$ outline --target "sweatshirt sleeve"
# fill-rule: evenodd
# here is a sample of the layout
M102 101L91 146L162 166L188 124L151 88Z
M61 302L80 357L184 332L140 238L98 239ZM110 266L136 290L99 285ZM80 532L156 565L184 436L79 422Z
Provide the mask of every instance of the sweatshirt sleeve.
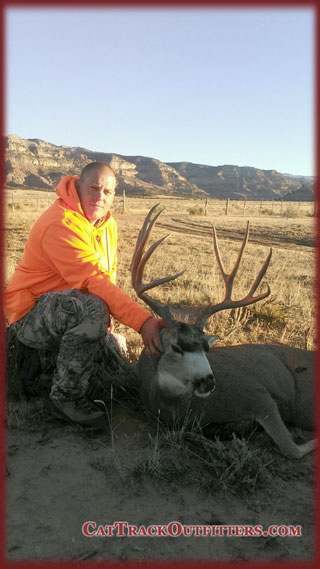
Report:
M115 319L139 332L145 321L151 317L150 313L137 302L133 301L126 293L110 282L110 277L115 268L115 263L110 273L105 270L97 253L91 243L92 237L81 228L81 232L68 218L64 223L56 222L48 227L42 239L42 253L48 265L63 278L70 287L89 292L98 296L107 304L111 314Z

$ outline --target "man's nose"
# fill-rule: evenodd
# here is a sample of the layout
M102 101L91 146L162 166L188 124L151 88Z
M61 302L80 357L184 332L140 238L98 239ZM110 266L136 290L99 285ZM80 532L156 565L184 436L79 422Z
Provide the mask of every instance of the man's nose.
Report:
M95 198L100 200L101 199L104 197L104 191L101 189L96 189L95 192Z

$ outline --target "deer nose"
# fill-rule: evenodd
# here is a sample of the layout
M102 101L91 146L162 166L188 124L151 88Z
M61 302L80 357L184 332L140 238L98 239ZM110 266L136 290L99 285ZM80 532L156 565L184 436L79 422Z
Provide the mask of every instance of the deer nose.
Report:
M198 397L207 397L215 390L216 384L215 378L213 374L211 373L206 376L207 377L201 378L196 380L194 384L194 394Z

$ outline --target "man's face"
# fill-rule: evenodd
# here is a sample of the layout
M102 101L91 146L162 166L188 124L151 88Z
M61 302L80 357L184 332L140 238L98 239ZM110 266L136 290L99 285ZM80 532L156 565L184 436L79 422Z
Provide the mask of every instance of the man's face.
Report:
M77 185L77 189L83 211L88 220L92 223L105 216L110 209L114 198L115 192L116 180L112 173L111 173L106 170L101 170L95 169L88 173L83 182L78 181Z

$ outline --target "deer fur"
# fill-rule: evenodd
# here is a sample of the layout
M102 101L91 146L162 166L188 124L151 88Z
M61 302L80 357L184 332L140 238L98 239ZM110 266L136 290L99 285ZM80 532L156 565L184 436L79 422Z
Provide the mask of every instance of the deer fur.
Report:
M141 397L145 405L154 416L159 418L165 425L170 426L180 421L201 426L248 421L256 421L263 427L284 455L294 458L301 458L314 449L314 440L298 445L294 441L285 424L312 431L314 411L313 373L314 355L312 351L298 349L283 345L238 345L234 346L213 348L206 354L215 382L215 389L205 397L199 398L194 392L176 393L168 386L165 390L159 381L162 358L166 358L166 352L160 357L148 356L143 352L138 363L138 373ZM183 369L182 356L178 365Z
M158 356L149 356L142 352L137 368L142 399L147 408L165 424L170 425L181 420L190 424L195 422L200 426L247 421L256 421L265 429L284 455L294 458L300 458L314 449L315 440L296 445L285 424L309 430L313 428L314 411L313 370L314 352L283 345L240 345L210 349L218 337L206 334L203 330L207 319L220 310L247 306L265 298L271 293L268 285L266 292L254 296L270 263L272 250L268 255L245 298L237 300L231 299L233 283L249 236L249 223L232 272L226 273L220 256L215 228L213 228L213 246L219 269L225 285L225 294L222 301L199 310L194 325L176 321L170 310L170 303L164 305L150 296L146 291L180 276L183 272L146 283L142 283L143 271L146 263L156 248L164 241L165 237L152 244L145 254L144 249L154 225L161 211L152 216L156 205L149 212L139 233L130 269L132 274L132 284L137 293L168 325L160 332L164 352Z

